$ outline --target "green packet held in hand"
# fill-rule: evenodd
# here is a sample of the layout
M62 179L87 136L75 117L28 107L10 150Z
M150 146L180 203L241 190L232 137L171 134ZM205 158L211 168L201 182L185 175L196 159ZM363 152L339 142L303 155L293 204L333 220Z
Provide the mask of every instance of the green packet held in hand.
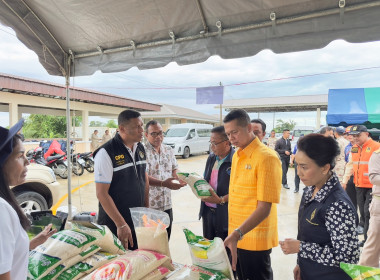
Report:
M196 196L196 197L200 199L203 197L207 197L211 196L209 189L212 188L210 185L203 177L196 173L187 173L179 172L181 173L177 173L178 177L189 185L192 191Z
M340 264L340 268L346 272L353 280L380 280L380 268L376 268L372 267L358 265L354 264L350 264L341 262Z

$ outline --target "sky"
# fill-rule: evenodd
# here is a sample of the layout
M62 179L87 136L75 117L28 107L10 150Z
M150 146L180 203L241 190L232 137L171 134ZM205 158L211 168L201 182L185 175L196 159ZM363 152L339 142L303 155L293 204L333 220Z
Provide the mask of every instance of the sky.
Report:
M160 90L151 88L186 87L200 87L244 83L251 82L247 85L233 86L226 86L224 90L224 99L252 98L320 94L327 94L330 88L351 88L378 87L380 74L380 58L378 54L380 47L380 42L353 44L340 40L332 42L322 49L282 54L276 54L269 50L264 50L252 57L225 60L217 56L210 57L206 62L185 66L179 66L175 63L171 63L165 67L151 70L140 70L133 68L125 72L106 74L98 72L91 76L71 78L71 85L95 90L153 103L163 103L186 107L208 114L219 114L219 109L209 104L197 105L195 89L187 90L178 89ZM40 80L64 84L64 78L50 75L44 69L38 61L36 54L24 46L16 37L12 29L0 25L0 72ZM302 126L316 126L316 112L310 112L289 113L276 113L276 119L291 120ZM260 117L267 123L268 129L272 129L273 113L261 113ZM9 121L8 113L0 112L0 125L7 126ZM326 112L321 113L321 124L326 124ZM251 118L256 118L258 114L251 114ZM373 68L364 70L356 69Z

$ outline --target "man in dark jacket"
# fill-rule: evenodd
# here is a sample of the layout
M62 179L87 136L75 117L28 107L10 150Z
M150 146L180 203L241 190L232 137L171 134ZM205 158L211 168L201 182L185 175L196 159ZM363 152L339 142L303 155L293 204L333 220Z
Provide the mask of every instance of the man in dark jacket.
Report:
M283 135L280 139L276 141L275 150L280 156L282 165L282 186L287 189L289 189L287 182L287 174L290 160L291 150L291 144L289 139L290 133L289 129L284 129L283 131Z
M212 153L210 155L207 160L204 175L205 180L210 184L212 188L211 190L212 196L204 199L202 199L199 217L200 219L202 216L203 226L203 236L208 239L212 240L215 237L220 237L223 241L228 235L228 201L229 185L231 169L231 163L234 150L231 146L223 126L212 128L210 141Z

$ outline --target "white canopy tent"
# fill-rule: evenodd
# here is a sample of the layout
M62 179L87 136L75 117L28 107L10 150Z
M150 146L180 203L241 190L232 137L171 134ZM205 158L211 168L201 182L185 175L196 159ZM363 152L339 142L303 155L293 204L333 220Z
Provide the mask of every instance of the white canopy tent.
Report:
M37 54L41 63L49 74L66 77L67 107L67 115L69 120L69 77L90 75L99 70L105 73L123 71L135 66L141 69L148 69L162 67L174 61L180 65L184 65L203 62L213 55L218 55L223 58L234 58L252 56L264 49L270 49L276 53L292 52L320 48L337 39L342 39L354 43L380 40L380 1L348 0L229 0L225 1L217 0L77 0L0 0L0 22L12 28L21 42ZM71 204L69 176L69 210Z

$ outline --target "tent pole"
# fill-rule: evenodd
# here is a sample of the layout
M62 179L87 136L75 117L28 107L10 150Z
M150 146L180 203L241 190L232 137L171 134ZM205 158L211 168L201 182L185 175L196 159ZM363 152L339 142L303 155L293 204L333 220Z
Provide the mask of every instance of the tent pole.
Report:
M68 186L68 220L72 220L72 211L71 190L71 168L72 170L71 161L71 155L70 134L70 88L69 90L70 82L70 74L68 70L65 77L66 81L66 120L67 128L66 126L67 146L67 160L68 176L67 180Z

